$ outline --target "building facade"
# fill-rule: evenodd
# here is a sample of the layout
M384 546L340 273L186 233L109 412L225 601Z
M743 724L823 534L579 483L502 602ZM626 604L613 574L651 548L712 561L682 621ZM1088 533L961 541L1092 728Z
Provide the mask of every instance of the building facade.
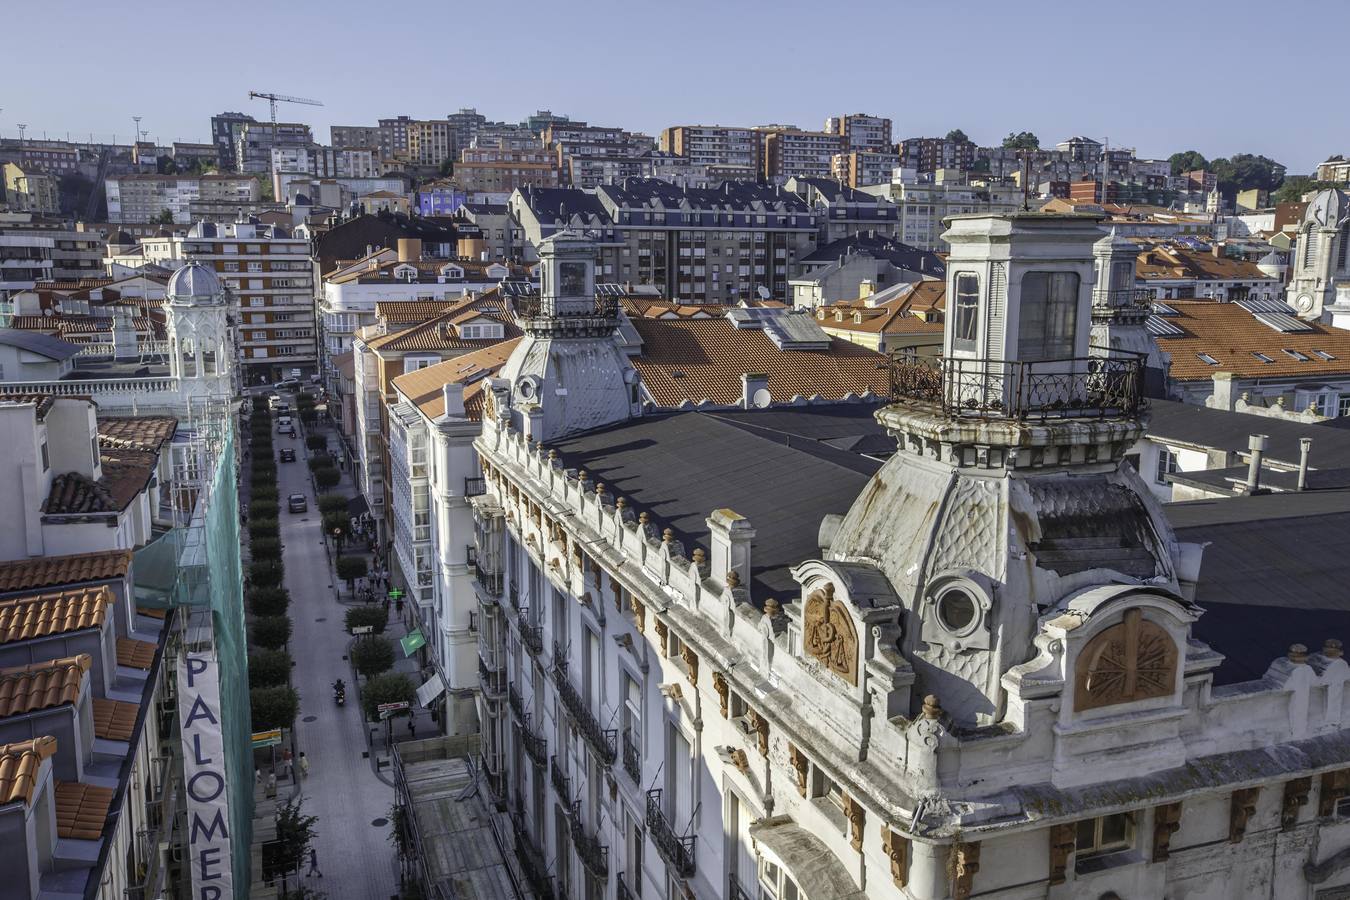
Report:
M845 137L845 152L864 152L893 154L897 151L892 139L892 121L888 118L861 113L827 118L823 131Z
M809 132L792 129L761 131L763 172L764 178L771 183L780 183L791 177L810 177L831 178L833 174L833 158L847 148L847 139L844 135L828 132Z
M213 174L209 175L129 175L106 178L105 185L109 222L142 224L153 222L167 210L174 224L187 224L193 221L190 204L200 201L224 204L238 204L252 206L261 200L261 185L257 178L250 175Z
M758 173L762 168L760 135L752 128L692 125L679 125L666 128L660 136L660 150L680 156L687 157L697 164L743 168Z

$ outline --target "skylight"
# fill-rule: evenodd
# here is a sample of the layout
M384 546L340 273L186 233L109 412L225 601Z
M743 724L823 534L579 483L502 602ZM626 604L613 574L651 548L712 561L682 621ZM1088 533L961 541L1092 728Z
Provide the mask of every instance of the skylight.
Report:
M1313 349L1311 352L1324 361L1333 361L1337 359L1336 356L1320 349Z
M1197 353L1198 358L1203 362L1211 366L1218 366L1219 364L1218 360L1206 353Z
M1257 359L1267 364L1270 364L1274 362L1273 358L1259 351L1252 351L1252 355Z
M1299 351L1287 348L1283 348L1282 352L1294 359L1301 362L1311 360L1308 356Z

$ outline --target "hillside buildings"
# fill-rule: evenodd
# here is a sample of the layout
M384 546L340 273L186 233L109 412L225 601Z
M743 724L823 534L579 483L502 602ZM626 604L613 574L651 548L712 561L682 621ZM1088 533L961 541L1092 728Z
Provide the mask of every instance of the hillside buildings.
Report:
M217 149L217 161L221 168L227 170L234 170L237 164L236 149L244 124L257 122L251 115L237 112L223 112L210 118L212 142Z
M261 198L261 187L258 179L250 175L211 174L205 175L182 175L135 174L107 178L105 184L109 222L136 224L151 223L167 211L175 224L188 224L195 221L192 204L201 203L217 206L254 208Z
M660 137L660 150L691 159L696 164L755 173L762 171L761 143L759 134L752 128L694 125L678 125L665 128Z
M48 173L11 163L4 163L0 168L0 179L3 183L4 200L10 211L43 214L54 214L60 211L60 193L57 179Z

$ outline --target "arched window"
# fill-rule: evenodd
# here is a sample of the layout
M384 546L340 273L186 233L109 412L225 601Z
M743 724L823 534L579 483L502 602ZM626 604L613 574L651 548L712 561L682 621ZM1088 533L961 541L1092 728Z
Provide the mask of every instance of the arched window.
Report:
M1088 642L1078 656L1075 668L1075 712L1101 707L1171 695L1174 689L1178 654L1176 645L1169 633L1162 626L1143 618L1142 609L1133 608L1126 611L1120 623L1107 628Z

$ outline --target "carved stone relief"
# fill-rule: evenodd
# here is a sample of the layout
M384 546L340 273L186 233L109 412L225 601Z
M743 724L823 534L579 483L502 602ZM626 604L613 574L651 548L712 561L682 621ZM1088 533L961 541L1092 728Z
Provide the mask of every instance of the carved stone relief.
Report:
M907 871L909 847L908 839L896 833L889 828L883 825L881 829L882 846L885 853L890 862L890 866L893 882L897 887L904 888L907 883Z
M1152 853L1152 862L1159 862L1167 860L1170 855L1170 841L1173 835L1180 827L1179 823L1182 811L1182 802L1177 802L1156 807L1154 811L1154 827Z
M803 638L805 650L850 683L857 685L858 636L851 616L843 604L834 599L834 585L828 582L824 587L811 593L807 599L803 620Z
M1140 608L1126 610L1122 622L1106 629L1088 642L1079 655L1076 664L1075 711L1081 711L1123 703L1171 695L1174 689L1178 652L1175 642L1162 626L1144 619Z

